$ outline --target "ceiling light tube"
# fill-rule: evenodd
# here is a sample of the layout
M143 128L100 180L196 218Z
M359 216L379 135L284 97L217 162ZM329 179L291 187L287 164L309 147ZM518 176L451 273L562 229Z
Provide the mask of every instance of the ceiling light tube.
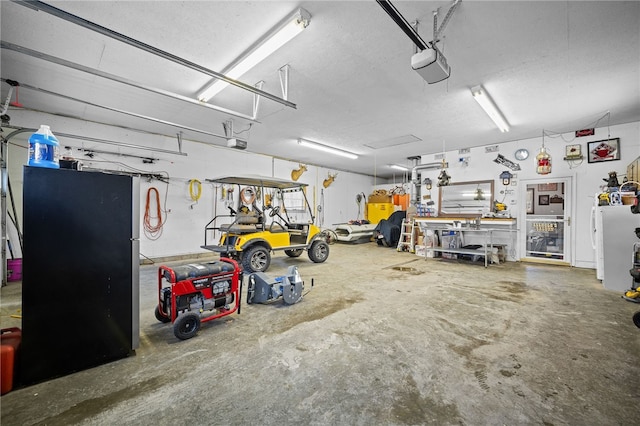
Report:
M228 77L233 79L237 79L296 36L306 28L310 21L310 14L305 10L300 8L260 39L244 53L230 66L221 72ZM205 87L197 97L201 102L206 102L230 84L222 80L216 79Z
M406 167L405 167L398 165L394 164L390 164L389 167L393 169L404 171L408 171L409 169Z
M299 138L297 143L302 146L333 154L336 155L341 156L352 159L357 159L358 155L350 152L335 148L315 142L310 141L305 139Z
M490 97L481 85L479 85L472 88L471 91L474 98L477 101L487 114L494 122L501 132L508 132L510 127L500 111L493 102Z

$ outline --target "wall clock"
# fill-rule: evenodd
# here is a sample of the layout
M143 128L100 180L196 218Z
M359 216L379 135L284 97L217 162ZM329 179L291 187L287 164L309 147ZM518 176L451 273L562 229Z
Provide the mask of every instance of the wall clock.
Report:
M514 155L517 160L522 161L527 159L529 155L529 153L527 149L522 148L515 151Z

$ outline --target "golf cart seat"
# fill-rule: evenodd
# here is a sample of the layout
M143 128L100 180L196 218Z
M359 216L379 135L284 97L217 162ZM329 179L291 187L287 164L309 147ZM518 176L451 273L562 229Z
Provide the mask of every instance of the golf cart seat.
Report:
M252 211L248 213L239 212L237 213L235 223L238 224L244 225L249 224L257 224L260 222L260 218L256 212Z
M261 222L261 217L254 211L250 211L248 212L238 212L233 223L229 224L221 224L219 229L223 232L242 233L249 233L256 232Z
M253 233L258 231L256 224L243 224L233 223L231 224L224 224L220 225L220 231L224 232L228 232L237 234L248 233Z
M292 223L288 224L288 232L292 235L307 235L308 231L308 224L303 224Z

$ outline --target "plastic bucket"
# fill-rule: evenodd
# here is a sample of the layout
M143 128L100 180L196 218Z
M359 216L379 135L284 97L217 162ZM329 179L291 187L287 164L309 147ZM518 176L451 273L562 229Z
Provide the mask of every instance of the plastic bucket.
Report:
M22 278L22 259L7 259L7 281L20 281Z

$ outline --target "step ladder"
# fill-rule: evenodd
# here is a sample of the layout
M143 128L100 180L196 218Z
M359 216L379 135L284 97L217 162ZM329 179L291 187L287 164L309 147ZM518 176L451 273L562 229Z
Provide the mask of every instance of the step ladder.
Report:
M412 219L410 220L404 219L401 226L401 232L397 247L397 252L403 251L407 251L413 253L415 250L415 233L414 231L416 227L415 221Z

